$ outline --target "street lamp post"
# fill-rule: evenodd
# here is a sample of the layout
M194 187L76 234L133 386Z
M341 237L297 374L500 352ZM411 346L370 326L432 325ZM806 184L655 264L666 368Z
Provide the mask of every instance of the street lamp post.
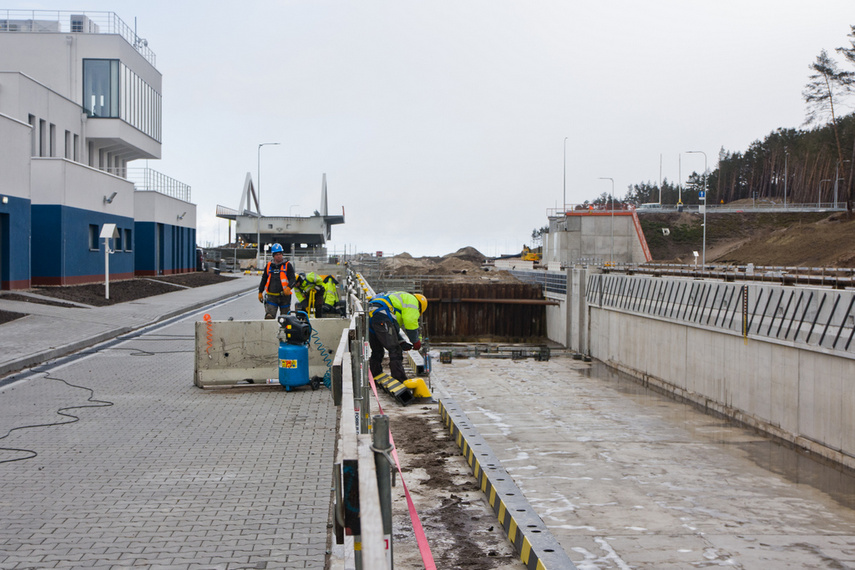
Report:
M838 209L838 184L840 180L844 180L845 179L839 176L839 169L840 163L838 162L836 166L835 174L834 187L834 209ZM851 162L849 159L843 161L844 163Z
M818 193L818 201L817 206L818 210L821 209L821 191L822 183L825 182L830 182L833 180L829 179L824 179L819 182Z
M787 191L788 169L788 153L785 148L785 158L784 181L784 199L783 201L784 205L785 210L787 206Z
M601 177L599 178L611 181L611 188L612 188L610 197L611 199L611 237L610 260L610 265L614 265L614 201L614 182L613 178L607 177Z
M257 160L257 170L258 186L256 190L257 210L257 236L258 258L260 264L262 256L262 248L260 240L260 220L261 216L260 209L260 189L261 185L260 180L260 154L262 146L273 145L279 145L282 143L275 142L271 143L261 143L258 145Z
M704 151L686 151L686 153L699 154L703 154L705 163L704 172L704 196L702 197L703 203L703 233L702 256L702 270L705 269L705 256L706 228L706 209L707 201L706 203L707 183L707 156Z
M563 165L563 193L562 212L562 216L566 216L566 143L569 137L564 137L564 152L563 156L564 160Z

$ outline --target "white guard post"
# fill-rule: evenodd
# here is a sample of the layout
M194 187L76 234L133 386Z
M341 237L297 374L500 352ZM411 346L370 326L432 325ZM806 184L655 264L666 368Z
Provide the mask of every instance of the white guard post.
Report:
M109 255L115 251L110 246L110 239L114 240L112 244L115 244L115 239L119 236L116 224L112 223L104 223L99 237L104 240L105 262L105 298L109 300Z

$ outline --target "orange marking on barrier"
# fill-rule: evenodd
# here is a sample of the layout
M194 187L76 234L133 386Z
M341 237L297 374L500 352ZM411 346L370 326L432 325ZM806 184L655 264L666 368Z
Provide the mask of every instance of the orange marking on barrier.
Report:
M212 325L211 318L210 314L206 314L202 317L206 324L206 342L207 340L206 352L209 358L212 358L210 351L212 347L213 341Z

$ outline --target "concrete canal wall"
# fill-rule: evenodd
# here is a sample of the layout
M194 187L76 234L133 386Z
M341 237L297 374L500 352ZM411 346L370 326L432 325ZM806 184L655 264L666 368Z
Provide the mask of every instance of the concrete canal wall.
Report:
M562 301L558 306L546 308L550 339L597 359L650 385L729 417L850 468L855 468L855 343L853 339L855 292L779 285L731 283L665 277L589 274L583 269L567 270L566 296L547 293L547 297Z

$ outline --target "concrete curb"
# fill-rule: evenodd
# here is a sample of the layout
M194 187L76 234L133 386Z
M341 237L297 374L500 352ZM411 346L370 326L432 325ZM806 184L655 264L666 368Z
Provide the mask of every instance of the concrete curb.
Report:
M575 570L575 566L539 516L530 505L522 492L501 464L487 443L472 425L468 418L454 401L447 397L440 399L438 409L443 421L466 460L511 543L519 554L521 560L529 570Z
M4 376L10 373L27 369L45 362L56 359L122 335L133 330L130 326L103 332L88 338L28 355L19 359L9 361L0 366L0 376Z

